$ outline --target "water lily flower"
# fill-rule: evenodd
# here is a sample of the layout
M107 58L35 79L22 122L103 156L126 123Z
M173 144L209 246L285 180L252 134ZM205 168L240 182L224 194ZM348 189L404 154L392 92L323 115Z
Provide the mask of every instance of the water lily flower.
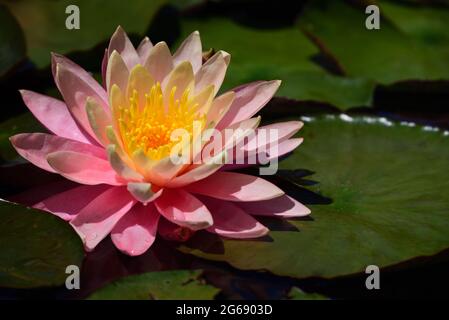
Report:
M135 50L123 29L119 27L111 38L102 63L103 86L94 80L91 75L69 59L57 54L52 54L52 70L55 82L64 101L26 90L21 91L24 102L37 119L52 133L22 133L9 138L20 155L38 167L66 178L77 183L75 187L56 193L32 205L69 221L81 238L87 251L93 250L100 241L109 235L117 248L128 255L141 255L152 245L157 235L171 240L187 240L195 231L204 229L224 237L240 239L262 237L270 231L253 216L296 217L311 213L305 206L288 196L275 185L259 177L230 171L234 165L223 163L177 164L170 160L169 154L174 142L169 137L176 128L185 129L191 136L191 142L196 138L192 130L192 121L200 122L201 130L211 127L221 131L227 128L260 129L258 117L253 117L272 97L280 85L280 81L261 81L247 84L217 96L230 61L230 55L221 50L204 62L199 32L192 33L172 56L165 41L154 45L146 37ZM279 157L292 151L301 143L301 139L292 137L303 125L298 120L269 125L279 131L277 152L269 157ZM227 152L233 148L225 143L223 149Z

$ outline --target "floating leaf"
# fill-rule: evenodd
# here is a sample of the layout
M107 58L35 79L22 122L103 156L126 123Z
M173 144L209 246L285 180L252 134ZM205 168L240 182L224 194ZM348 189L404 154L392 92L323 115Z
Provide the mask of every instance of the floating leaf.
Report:
M148 29L151 19L166 0L153 0L149 2L145 0L136 0L125 4L118 0L99 0L95 1L85 0L63 0L59 1L39 0L21 0L6 2L9 8L19 21L25 33L29 57L39 67L46 67L50 62L50 52L56 52L62 54L77 50L86 50L92 48L101 42L108 40L119 24L129 33L136 33L142 35ZM66 20L71 12L67 15L66 8L70 5L75 5L79 7L80 15L80 29L66 29Z
M393 24L405 33L418 39L424 43L433 46L438 46L440 45L449 49L449 28L446 26L449 18L449 8L437 7L412 6L388 1L379 1L381 10L383 15L393 22Z
M319 66L311 61L318 51L311 42L302 34L299 28L293 27L276 30L257 30L241 26L231 21L219 18L203 20L186 19L182 23L183 38L195 29L200 31L204 50L211 48L218 50L224 50L232 54L231 63L222 89L230 89L234 87L251 81L281 79L283 82L277 95L302 100L309 100L329 103L342 108L346 108L371 104L374 84L370 81L354 78L347 78L335 76L327 73Z
M12 288L30 288L48 286L56 286L64 284L67 276L65 272L68 265L75 265L81 267L81 263L84 253L81 241L69 224L53 215L37 210L28 208L1 200L0 205L0 286Z
M271 230L268 238L251 241L244 241L215 239L202 243L200 233L181 250L204 258L225 261L240 269L265 269L276 274L301 278L308 277L323 277L327 278L359 273L372 264L382 267L398 264L416 257L433 255L449 247L449 135L429 129L391 123L384 119L368 118L364 119L341 117L347 121L327 118L308 122L300 132L305 141L292 155L279 164L282 170L293 170L289 175L294 183L295 172L307 174L308 170L316 173L307 178L309 183L300 183L314 192L332 200L331 204L308 204L312 212L308 219L290 220L288 229L275 220L263 220ZM290 195L297 197L306 194L298 189ZM315 197L313 203L327 203ZM304 175L298 174L299 179L305 179Z
M200 275L201 271L181 270L176 271L171 271L151 272L122 278L100 289L90 296L89 299L96 300L113 300L118 299L141 300L153 299L160 300L200 300L211 299L218 293L219 289L213 287L202 283L197 279Z
M322 295L315 293L307 293L296 287L293 287L290 291L288 295L290 300L328 300L328 298Z
M25 39L18 23L8 10L4 5L0 5L0 77L2 76L25 57Z
M199 6L207 2L207 0L169 0L170 5L171 5L180 10L189 9L193 7Z
M365 78L375 80L383 84L389 84L403 80L417 79L422 80L436 80L449 79L449 66L448 62L449 54L447 50L437 50L429 45L425 45L420 41L406 35L386 20L382 20L380 30L368 30L365 26L365 21L368 16L361 8L351 6L340 1L314 1L307 6L299 19L299 25L318 45L325 53L333 57L339 64L343 72L349 76Z

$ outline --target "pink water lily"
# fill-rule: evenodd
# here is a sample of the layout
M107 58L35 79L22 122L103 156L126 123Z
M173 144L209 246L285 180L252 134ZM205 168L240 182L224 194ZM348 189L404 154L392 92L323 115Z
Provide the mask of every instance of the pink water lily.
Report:
M254 116L272 97L280 85L280 81L263 81L247 84L217 96L230 61L230 55L221 50L204 62L199 32L192 33L172 56L165 42L160 42L154 45L145 37L136 50L120 26L111 38L102 63L103 86L97 83L90 74L69 59L56 54L52 54L52 73L64 101L22 89L23 100L34 115L51 133L24 133L13 136L10 140L19 154L38 167L57 174L77 183L75 187L56 193L32 205L37 208L50 212L70 222L89 251L110 234L113 242L118 249L129 255L141 255L155 242L156 234L168 239L185 240L196 231L203 229L224 237L240 239L262 237L270 231L253 216L297 217L307 215L311 212L300 203L288 196L275 185L259 177L229 171L234 165L221 163L181 164L173 163L168 155L174 143L168 138L175 128L184 128L195 138L190 125L193 120L201 122L202 129L211 127L221 130L229 128L257 129L260 119ZM277 152L269 157L279 157L294 150L303 140L291 137L303 126L299 120L269 125L279 131ZM234 147L225 145L224 151L229 152Z

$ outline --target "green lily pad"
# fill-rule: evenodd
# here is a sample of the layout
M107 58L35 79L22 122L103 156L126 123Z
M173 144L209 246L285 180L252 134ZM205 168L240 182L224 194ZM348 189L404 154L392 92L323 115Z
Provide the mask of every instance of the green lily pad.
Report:
M440 46L449 48L449 29L447 26L447 22L449 18L449 8L437 7L430 7L406 5L389 1L379 1L382 14L392 21L395 26L405 33L418 39L424 43L433 46Z
M198 278L201 273L200 271L184 270L178 270L174 271L170 271L152 272L125 277L109 284L91 295L88 299L95 300L114 300L118 299L139 300L146 300L150 299L163 300L211 300L219 291L219 289L202 283Z
M322 295L315 293L307 293L296 287L293 287L290 291L288 295L288 296L290 300L328 300L328 298Z
M283 81L277 95L307 101L309 100L328 103L345 109L356 106L367 106L371 104L374 85L372 81L355 78L345 78L329 74L311 60L319 53L312 43L305 37L297 27L293 27L276 30L257 30L242 26L222 18L201 19L203 20L186 19L181 22L182 32L182 39L195 30L200 30L204 50L211 48L228 51L232 56L230 65L223 86L223 90L227 90L242 84L253 81L279 79Z
M23 0L19 1L8 1L7 5L18 20L25 33L29 57L39 67L44 67L50 64L50 52L56 52L62 54L78 50L89 50L101 42L108 40L119 24L129 33L144 34L157 10L167 1L163 0L153 0L149 2L145 0L136 0L125 4L118 0L99 0L95 1L85 0L63 0L59 1L39 0ZM69 16L65 9L70 5L75 5L79 7L80 15L80 29L70 30L66 28L66 20Z
M363 272L369 264L384 267L394 265L420 256L431 256L449 247L449 132L435 132L433 128L413 126L409 124L394 124L382 118L349 118L343 114L342 119L329 117L306 123L300 133L305 142L288 158L280 162L280 169L291 170L286 176L294 183L307 184L310 191L332 200L332 204L318 204L327 202L319 199L304 201L301 197L307 193L296 188L291 194L306 203L312 212L309 218L289 220L290 228L280 227L276 220L263 220L270 229L269 238L246 241L220 239L201 245L201 235L179 249L204 258L225 261L240 269L265 269L275 274L300 278L311 277L322 277L329 278ZM319 183L314 184L302 179L292 179L297 172L316 172L309 178Z
M83 246L78 236L68 223L48 213L38 210L28 208L1 200L0 205L0 287L19 288L28 288L64 285L67 276L65 272L68 265L75 265L80 267L84 255Z
M36 119L31 112L27 112L17 116L9 119L1 123L0 124L0 159L10 161L21 159L11 144L8 138L18 133L29 132L48 132Z
M439 46L435 47L407 35L392 24L387 20L381 20L379 30L368 30L365 26L365 21L368 16L362 9L339 1L312 1L304 10L298 21L299 26L318 44L323 51L334 58L339 64L342 71L349 76L375 80L383 84L389 84L404 80L440 80L449 79L449 54L447 50L438 50Z
M19 24L4 5L0 5L0 77L2 76L13 67L19 63L25 56L25 40Z
M168 0L169 4L180 10L189 9L193 7L201 5L207 2L207 0Z

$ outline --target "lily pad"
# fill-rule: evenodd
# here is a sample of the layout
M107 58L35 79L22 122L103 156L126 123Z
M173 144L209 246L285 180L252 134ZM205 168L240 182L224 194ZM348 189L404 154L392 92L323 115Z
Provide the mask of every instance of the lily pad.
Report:
M290 300L328 300L328 298L322 295L315 293L307 293L296 287L293 287L290 291L288 295L288 296Z
M169 4L180 10L189 9L193 7L196 7L206 3L208 1L206 0L168 0Z
M212 48L229 52L232 58L222 90L227 90L247 82L262 80L282 79L282 85L276 95L306 101L315 101L328 103L345 109L356 106L367 106L371 104L374 85L371 81L362 79L336 76L328 73L311 60L320 52L315 47L301 32L298 27L293 27L276 30L258 30L243 26L222 18L211 18L209 19L185 19L181 22L182 34L181 38L185 37L194 30L200 30L204 50Z
M59 1L39 0L23 0L19 1L10 1L6 2L9 8L19 21L25 33L26 41L30 58L39 67L44 67L50 64L50 52L56 52L62 54L78 50L88 50L100 43L108 40L119 24L129 33L136 33L142 36L149 26L151 20L157 11L166 1L162 0L153 0L149 2L145 0L136 0L125 4L118 0L99 0L95 1L85 0L63 0ZM80 29L66 29L66 20L72 12L66 14L66 8L70 5L78 6L80 13Z
M308 205L312 212L307 219L289 220L290 227L281 226L274 220L263 221L271 230L268 238L249 241L242 241L222 239L209 240L201 244L201 233L179 249L204 258L225 261L240 269L265 269L275 274L300 278L311 277L322 277L329 278L363 272L368 265L383 267L394 265L422 256L430 256L449 248L449 134L426 127L392 123L382 118L350 118L344 115L339 118L329 117L308 122L300 132L305 141L292 155L280 163L280 169L290 170L290 183L300 183L316 194L333 201L329 204L312 197L308 200L302 197L308 193L294 187L290 194ZM301 173L315 173L305 179Z
M0 77L2 76L13 67L19 63L25 56L25 39L19 24L4 5L0 5Z
M83 247L79 238L69 224L51 214L38 210L28 208L1 200L0 205L0 286L11 288L28 288L64 285L67 276L65 272L68 265L75 265L80 267L84 254Z
M389 84L404 80L440 80L449 79L449 54L447 50L437 50L440 46L434 47L407 35L387 20L381 20L379 30L368 30L365 26L365 21L368 16L361 7L352 6L340 1L313 1L308 4L298 20L298 25L314 40L324 53L334 58L338 63L342 72L349 76L375 80L383 84Z
M92 294L88 299L95 300L114 300L118 299L139 300L146 300L150 299L163 300L201 300L212 299L220 290L216 288L202 283L198 278L202 272L199 271L181 270L171 271L152 272L125 277L110 284Z
M447 22L449 18L449 8L440 7L427 7L420 5L407 5L384 0L379 2L382 13L385 16L398 28L405 33L418 39L424 43L433 46L441 46L449 49L449 29L447 26Z

